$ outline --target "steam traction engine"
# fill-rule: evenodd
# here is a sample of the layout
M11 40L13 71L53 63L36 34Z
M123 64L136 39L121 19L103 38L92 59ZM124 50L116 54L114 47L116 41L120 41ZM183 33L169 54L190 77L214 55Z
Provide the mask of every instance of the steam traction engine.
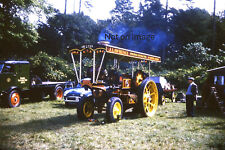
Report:
M74 67L75 72L78 83L77 87L69 89L64 92L64 101L67 103L75 103L77 107L77 114L79 119L85 119L92 118L94 114L94 110L97 109L100 114L105 107L106 111L106 117L109 122L115 122L123 117L123 113L130 108L134 108L145 117L149 117L154 115L157 109L158 103L158 92L157 87L154 81L149 78L146 73L141 70L134 70L134 65L135 63L143 67L142 63L144 62L148 64L149 77L150 75L150 62L161 62L160 57L138 52L109 45L105 43L95 46L91 45L87 45L83 46L79 49L74 49L70 50L71 56L73 61ZM82 57L83 55L91 57L93 65L92 70L86 73L92 76L86 76L86 78L82 79ZM129 74L127 70L122 72L117 69L119 65L118 61L119 62L127 63L131 67L127 66L126 68L131 68L131 74ZM109 65L109 69L103 69L110 60L114 60L117 59L117 67L113 69L113 67ZM78 70L76 67L76 61L74 61L78 59L80 63L79 76L78 75ZM100 65L96 66L96 57L101 58Z

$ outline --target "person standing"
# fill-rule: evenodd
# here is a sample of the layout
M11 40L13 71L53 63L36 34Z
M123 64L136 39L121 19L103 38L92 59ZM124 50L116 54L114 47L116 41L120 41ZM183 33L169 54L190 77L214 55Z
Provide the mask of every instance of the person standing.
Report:
M198 92L198 88L196 84L194 83L194 79L193 77L189 77L188 80L189 85L186 93L186 108L187 116L189 116L193 117L194 115L194 100L196 100Z

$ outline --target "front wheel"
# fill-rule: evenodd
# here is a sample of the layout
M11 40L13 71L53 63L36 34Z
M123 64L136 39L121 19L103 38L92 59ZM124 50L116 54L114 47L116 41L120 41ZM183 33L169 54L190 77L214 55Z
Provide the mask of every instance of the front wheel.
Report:
M145 79L141 84L139 88L139 102L138 102L140 111L144 117L149 117L153 116L156 112L158 104L158 90L156 85L154 81L147 79Z
M106 115L107 120L110 122L116 122L120 120L123 116L123 104L120 98L116 97L111 97L113 98L110 98L107 104Z
M8 100L8 106L11 108L18 107L21 103L21 98L20 94L17 90L13 90L9 93Z
M78 104L77 111L78 120L79 119L85 119L92 118L94 114L94 103L92 99L90 98L85 98L81 100L80 100Z

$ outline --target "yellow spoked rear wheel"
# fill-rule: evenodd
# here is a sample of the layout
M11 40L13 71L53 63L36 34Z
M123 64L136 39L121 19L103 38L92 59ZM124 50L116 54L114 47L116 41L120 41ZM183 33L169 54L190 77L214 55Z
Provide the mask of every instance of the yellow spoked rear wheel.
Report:
M139 102L141 111L144 116L149 117L153 116L156 112L158 105L158 92L157 87L154 81L146 79L146 80L142 81L144 82L140 85L140 94L142 94L143 95L139 95Z

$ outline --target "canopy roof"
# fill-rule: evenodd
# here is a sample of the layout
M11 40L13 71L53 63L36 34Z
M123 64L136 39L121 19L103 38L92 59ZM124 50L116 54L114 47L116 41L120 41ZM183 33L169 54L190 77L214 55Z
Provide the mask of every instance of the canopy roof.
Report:
M73 49L69 51L73 54L80 54L81 51L83 55L84 54L90 54L94 52L97 53L101 53L105 52L111 54L117 55L134 59L144 60L148 61L157 62L161 62L161 57L153 55L147 54L145 53L132 50L130 50L114 46L110 45L84 45L79 48L81 49Z

